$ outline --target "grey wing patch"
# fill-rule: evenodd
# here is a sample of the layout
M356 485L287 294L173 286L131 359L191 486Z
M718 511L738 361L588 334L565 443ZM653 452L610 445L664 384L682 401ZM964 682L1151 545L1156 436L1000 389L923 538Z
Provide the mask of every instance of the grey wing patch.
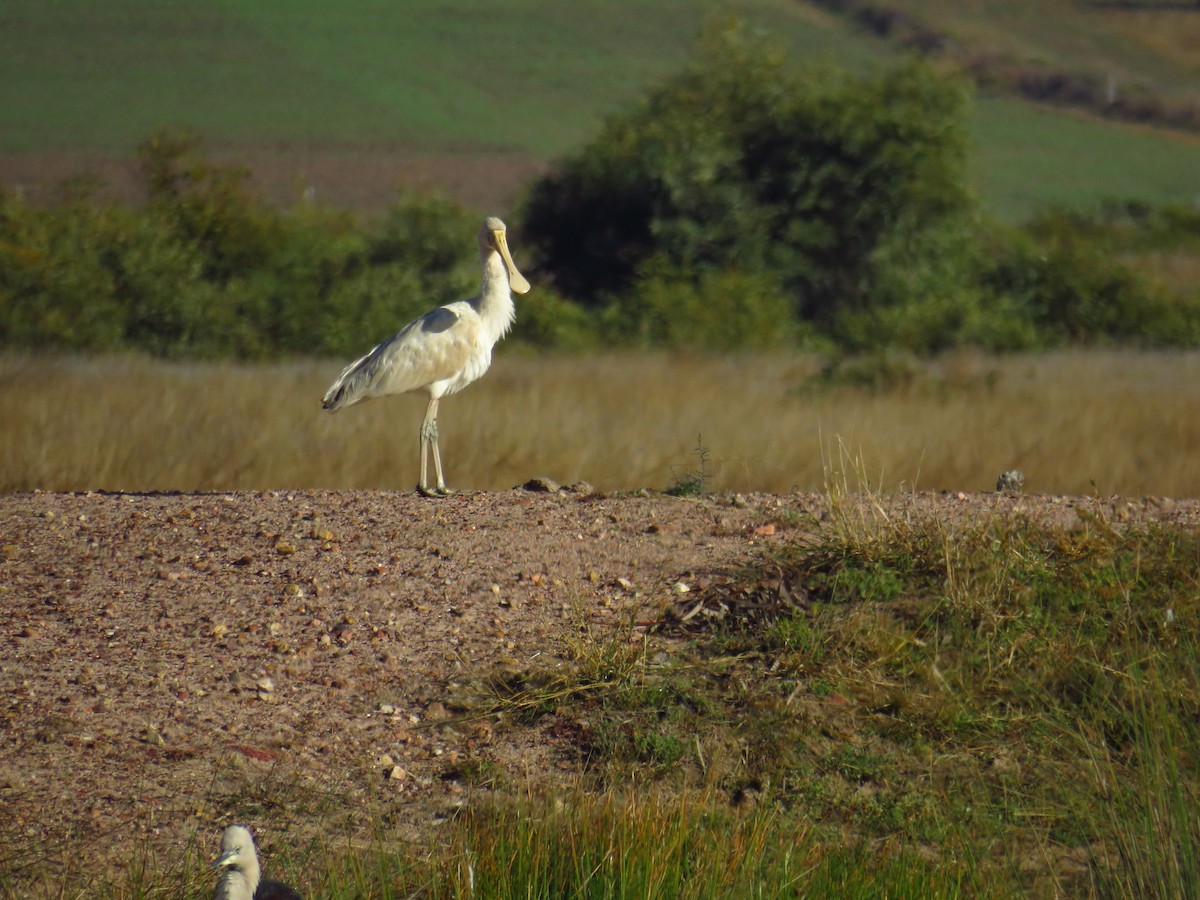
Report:
M422 331L433 333L445 332L458 322L459 318L458 314L446 307L440 307L422 316L420 323Z

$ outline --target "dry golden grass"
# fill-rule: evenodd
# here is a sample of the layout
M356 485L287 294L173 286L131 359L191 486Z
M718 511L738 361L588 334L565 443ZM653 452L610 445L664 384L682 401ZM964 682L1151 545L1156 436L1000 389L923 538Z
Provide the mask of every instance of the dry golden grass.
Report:
M878 392L844 386L812 390L816 359L784 355L723 357L635 354L550 359L524 358L503 349L484 379L442 404L442 447L449 483L460 489L505 489L537 475L565 483L585 479L601 490L666 489L699 468L698 447L708 450L706 490L785 491L822 489L849 458L872 487L964 490L991 489L999 472L1018 467L1032 492L1196 496L1200 485L1200 355L1096 351L1002 358L963 354L926 367L900 387ZM340 369L337 360L254 365L167 363L148 360L0 357L0 490L172 490L410 488L416 482L422 397L387 398L329 415L319 408L322 391Z

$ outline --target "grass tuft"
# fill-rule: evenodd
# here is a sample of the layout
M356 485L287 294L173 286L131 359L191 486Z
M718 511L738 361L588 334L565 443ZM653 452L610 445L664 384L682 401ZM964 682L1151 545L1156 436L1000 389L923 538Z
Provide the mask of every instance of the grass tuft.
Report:
M709 470L710 450L704 445L702 435L697 435L697 442L694 451L697 460L696 467L681 473L672 465L673 484L664 492L670 496L685 497L693 497L701 495L704 491L706 483L710 480L712 472Z

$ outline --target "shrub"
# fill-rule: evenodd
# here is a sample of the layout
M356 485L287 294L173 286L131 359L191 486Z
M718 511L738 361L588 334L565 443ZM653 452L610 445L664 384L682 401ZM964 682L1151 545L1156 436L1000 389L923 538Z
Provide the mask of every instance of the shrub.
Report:
M76 186L52 209L31 208L16 198L0 194L0 346L95 352L137 350L161 356L343 355L360 353L430 307L470 295L478 286L478 259L471 239L479 218L448 201L424 196L401 196L381 223L366 225L345 213L305 206L287 215L270 209L248 190L243 171L214 166L199 157L194 139L163 134L148 140L139 151L149 199L144 208L104 207L93 202L93 192Z
M595 141L534 184L526 210L525 225L560 290L583 303L596 306L629 289L643 292L647 265L683 272L705 269L759 273L776 280L790 296L794 312L804 319L828 324L842 308L867 306L889 256L878 251L896 242L920 249L919 233L969 211L972 202L965 188L964 88L960 83L915 62L863 79L830 69L803 73L786 68L781 54L730 30L707 37L696 60L650 93L630 111L610 121Z
M1029 229L1006 236L1002 244L984 263L979 277L985 294L1010 304L1015 312L1035 330L1039 346L1058 346L1070 343L1136 343L1148 346L1195 346L1200 340L1200 298L1179 297L1124 264L1101 239L1084 237L1078 230L1044 220Z
M200 252L207 280L222 282L264 265L279 242L277 215L267 209L247 188L249 174L245 169L214 166L197 153L199 140L195 135L160 132L143 143L138 149L139 162L149 196L149 211L184 244Z
M649 346L682 347L718 351L773 348L794 341L800 330L794 317L792 300L771 273L709 268L686 271L657 256L644 265L636 281L627 291L612 298L602 313L606 334L612 340Z

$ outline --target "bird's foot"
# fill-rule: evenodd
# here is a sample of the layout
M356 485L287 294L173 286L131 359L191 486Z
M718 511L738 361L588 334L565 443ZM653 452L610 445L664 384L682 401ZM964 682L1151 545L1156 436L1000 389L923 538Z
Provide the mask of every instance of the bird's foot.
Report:
M453 495L455 492L444 485L440 485L432 488L419 484L416 489L421 496L438 499L447 497Z

